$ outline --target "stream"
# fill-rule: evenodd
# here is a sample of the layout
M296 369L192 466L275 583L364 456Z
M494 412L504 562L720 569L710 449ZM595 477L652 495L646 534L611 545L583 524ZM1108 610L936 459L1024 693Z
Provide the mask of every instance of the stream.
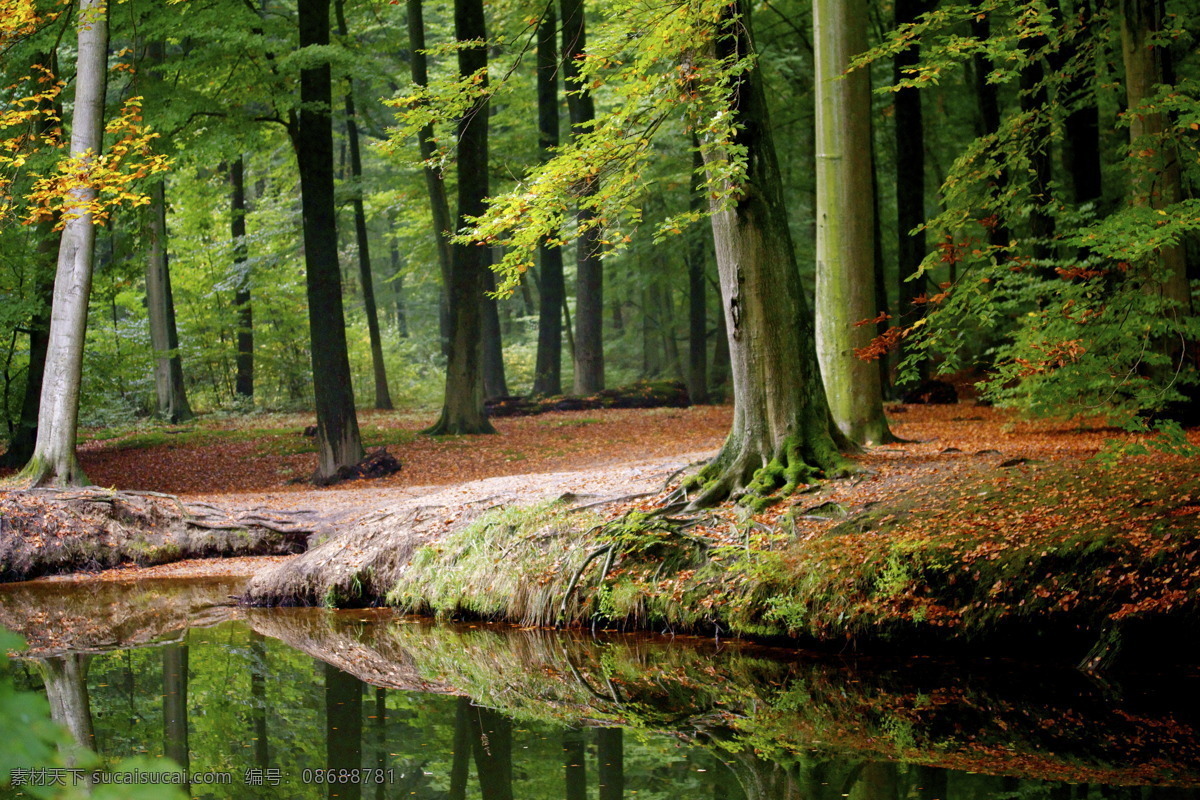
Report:
M9 662L16 687L46 693L59 721L109 764L134 756L173 758L188 796L199 798L409 798L697 800L1016 800L1200 799L1200 672L1094 678L1077 671L1006 660L885 659L823 654L705 638L598 631L560 631L485 624L439 624L378 609L339 611L310 608L250 609L230 604L243 579L175 580L137 582L38 581L0 586L0 625L23 635L29 646ZM14 778L13 797L26 796Z

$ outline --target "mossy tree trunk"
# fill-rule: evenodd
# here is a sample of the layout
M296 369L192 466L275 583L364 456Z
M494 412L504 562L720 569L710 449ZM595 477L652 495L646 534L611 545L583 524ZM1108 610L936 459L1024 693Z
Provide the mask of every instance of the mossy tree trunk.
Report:
M426 432L434 435L495 433L485 413L482 361L482 295L487 286L489 257L488 248L459 243L453 245L449 290L450 340L443 408L439 420ZM485 97L463 115L458 123L458 227L466 226L468 217L483 215L488 189L488 105ZM476 42L481 44L463 45L458 48L459 75L464 78L480 74L481 89L486 88L487 52L485 22L482 0L455 0L455 33L459 43Z
M812 477L840 472L846 466L838 446L849 444L832 427L816 355L813 323L802 289L788 225L779 169L771 134L760 70L751 66L730 86L729 107L737 127L734 144L743 147L747 165L741 186L725 188L737 199L728 207L715 206L711 218L729 349L734 398L734 416L730 433L718 455L694 480L702 487L692 503L702 506L747 493L762 498L781 488L785 494ZM743 0L729 6L716 42L717 57L744 57L752 52L748 3ZM705 143L703 153L706 163L721 162L725 157L718 146Z
M37 663L43 679L52 718L70 732L75 744L79 748L95 749L95 739L87 681L87 675L91 657L87 654L73 653L68 655L38 659ZM74 766L78 758L78 750L70 747L64 754L67 766Z
M330 64L325 62L300 71L300 106L297 123L290 126L300 174L311 356L317 422L318 466L313 478L317 483L331 480L341 468L354 465L364 457L354 402L348 356L337 245L331 105L332 93ZM330 44L329 0L297 0L300 48Z
M865 0L814 0L817 195L816 286L816 342L828 401L835 423L844 435L858 444L877 444L891 439L883 409L879 366L856 356L856 351L868 347L875 334L875 325L857 324L877 317L875 286L873 184L871 167L870 76L866 68L847 72L851 59L866 50L868 17Z
M83 357L96 235L92 215L84 211L96 197L96 189L85 184L71 190L64 202L65 222L60 239L44 375L39 407L38 432L33 454L21 474L22 482L34 486L53 484L62 486L88 483L75 454ZM84 159L101 152L107 82L107 5L101 0L80 0L78 16L78 51L70 150L72 158Z

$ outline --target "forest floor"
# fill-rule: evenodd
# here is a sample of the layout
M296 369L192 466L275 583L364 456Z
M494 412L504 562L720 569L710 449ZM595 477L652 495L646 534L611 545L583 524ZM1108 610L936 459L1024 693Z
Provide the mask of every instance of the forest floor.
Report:
M762 636L789 635L821 639L919 632L924 638L979 634L1036 620L1044 632L1086 629L1086 637L1111 637L1110 628L1139 620L1200 616L1200 473L1194 461L1159 454L1108 461L1096 457L1112 442L1137 438L1097 420L1028 421L970 401L944 406L895 405L888 408L893 431L902 441L857 456L857 475L816 485L756 515L729 505L687 521L684 559L657 546L655 527L566 531L572 553L548 564L545 546L524 556L507 544L473 567L453 560L482 541L449 546L444 561L423 566L440 576L463 574L462 585L441 586L441 597L418 593L403 601L415 609L455 614L477 608L517 621L546 623L568 594L582 621L597 612L685 629L718 629ZM731 407L580 411L495 420L501 435L429 438L417 433L426 420L409 413L367 412L361 424L369 447L385 446L405 465L398 475L317 489L299 481L316 466L306 417L269 415L213 419L168 429L93 432L81 448L83 467L97 485L168 493L229 508L314 508L346 530L385 508L474 510L423 517L413 547L480 533L468 520L489 508L573 494L572 505L641 493L598 509L600 523L631 513L653 515L667 496L665 478L717 451L729 426ZM309 551L311 556L184 563L118 571L111 578L269 574L308 570L292 602L332 602L362 582L361 561L343 561L340 588L316 574L326 554ZM479 596L480 588L507 585L489 569L536 575L559 593L540 610L511 606L512 598ZM609 545L622 552L612 572L595 575L604 559L582 560ZM289 601L285 581L257 599ZM566 584L576 568L592 570L580 587ZM378 602L387 592L378 586L366 601ZM1200 446L1200 430L1191 430L1189 441Z

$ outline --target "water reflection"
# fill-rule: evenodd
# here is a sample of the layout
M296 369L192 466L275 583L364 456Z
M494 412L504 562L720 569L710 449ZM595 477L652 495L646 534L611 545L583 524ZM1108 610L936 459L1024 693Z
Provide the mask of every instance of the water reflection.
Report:
M92 653L64 652L15 662L20 683L46 691L58 720L108 758L167 755L193 773L228 773L230 785L190 784L191 796L211 798L531 798L623 800L654 799L849 800L1169 800L1200 797L1200 740L1194 680L1183 678L1117 687L1093 683L1079 673L1024 669L1014 664L961 664L925 659L892 664L830 659L745 645L643 636L586 636L485 626L438 626L376 610L337 613L316 609L237 609L222 605L229 586L189 587L177 596L158 586L94 593L95 612L76 596L53 612L33 604L53 600L46 590L0 590L0 619L25 623L44 653L69 642ZM60 631L54 636L37 631L48 613L59 614ZM187 616L197 610L203 622L226 620L212 627L187 629Z

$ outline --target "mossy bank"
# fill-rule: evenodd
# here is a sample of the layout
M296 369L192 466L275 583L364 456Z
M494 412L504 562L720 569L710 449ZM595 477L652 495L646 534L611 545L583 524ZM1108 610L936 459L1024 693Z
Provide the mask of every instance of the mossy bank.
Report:
M1179 649L1196 626L1200 580L1200 487L1192 474L1164 483L1159 466L1128 464L1107 471L1096 466L1031 464L926 494L911 492L898 501L857 509L815 502L810 494L761 516L733 507L671 515L650 503L603 515L563 503L491 509L435 539L408 543L404 559L390 558L387 569L341 570L334 581L322 578L320 548L253 581L246 596L254 604L392 605L405 610L451 618L487 618L541 626L610 626L787 640L828 645L927 651L949 648L981 649L1040 659L1068 660L1096 670L1134 656L1181 662L1191 656ZM371 547L348 530L337 541Z

